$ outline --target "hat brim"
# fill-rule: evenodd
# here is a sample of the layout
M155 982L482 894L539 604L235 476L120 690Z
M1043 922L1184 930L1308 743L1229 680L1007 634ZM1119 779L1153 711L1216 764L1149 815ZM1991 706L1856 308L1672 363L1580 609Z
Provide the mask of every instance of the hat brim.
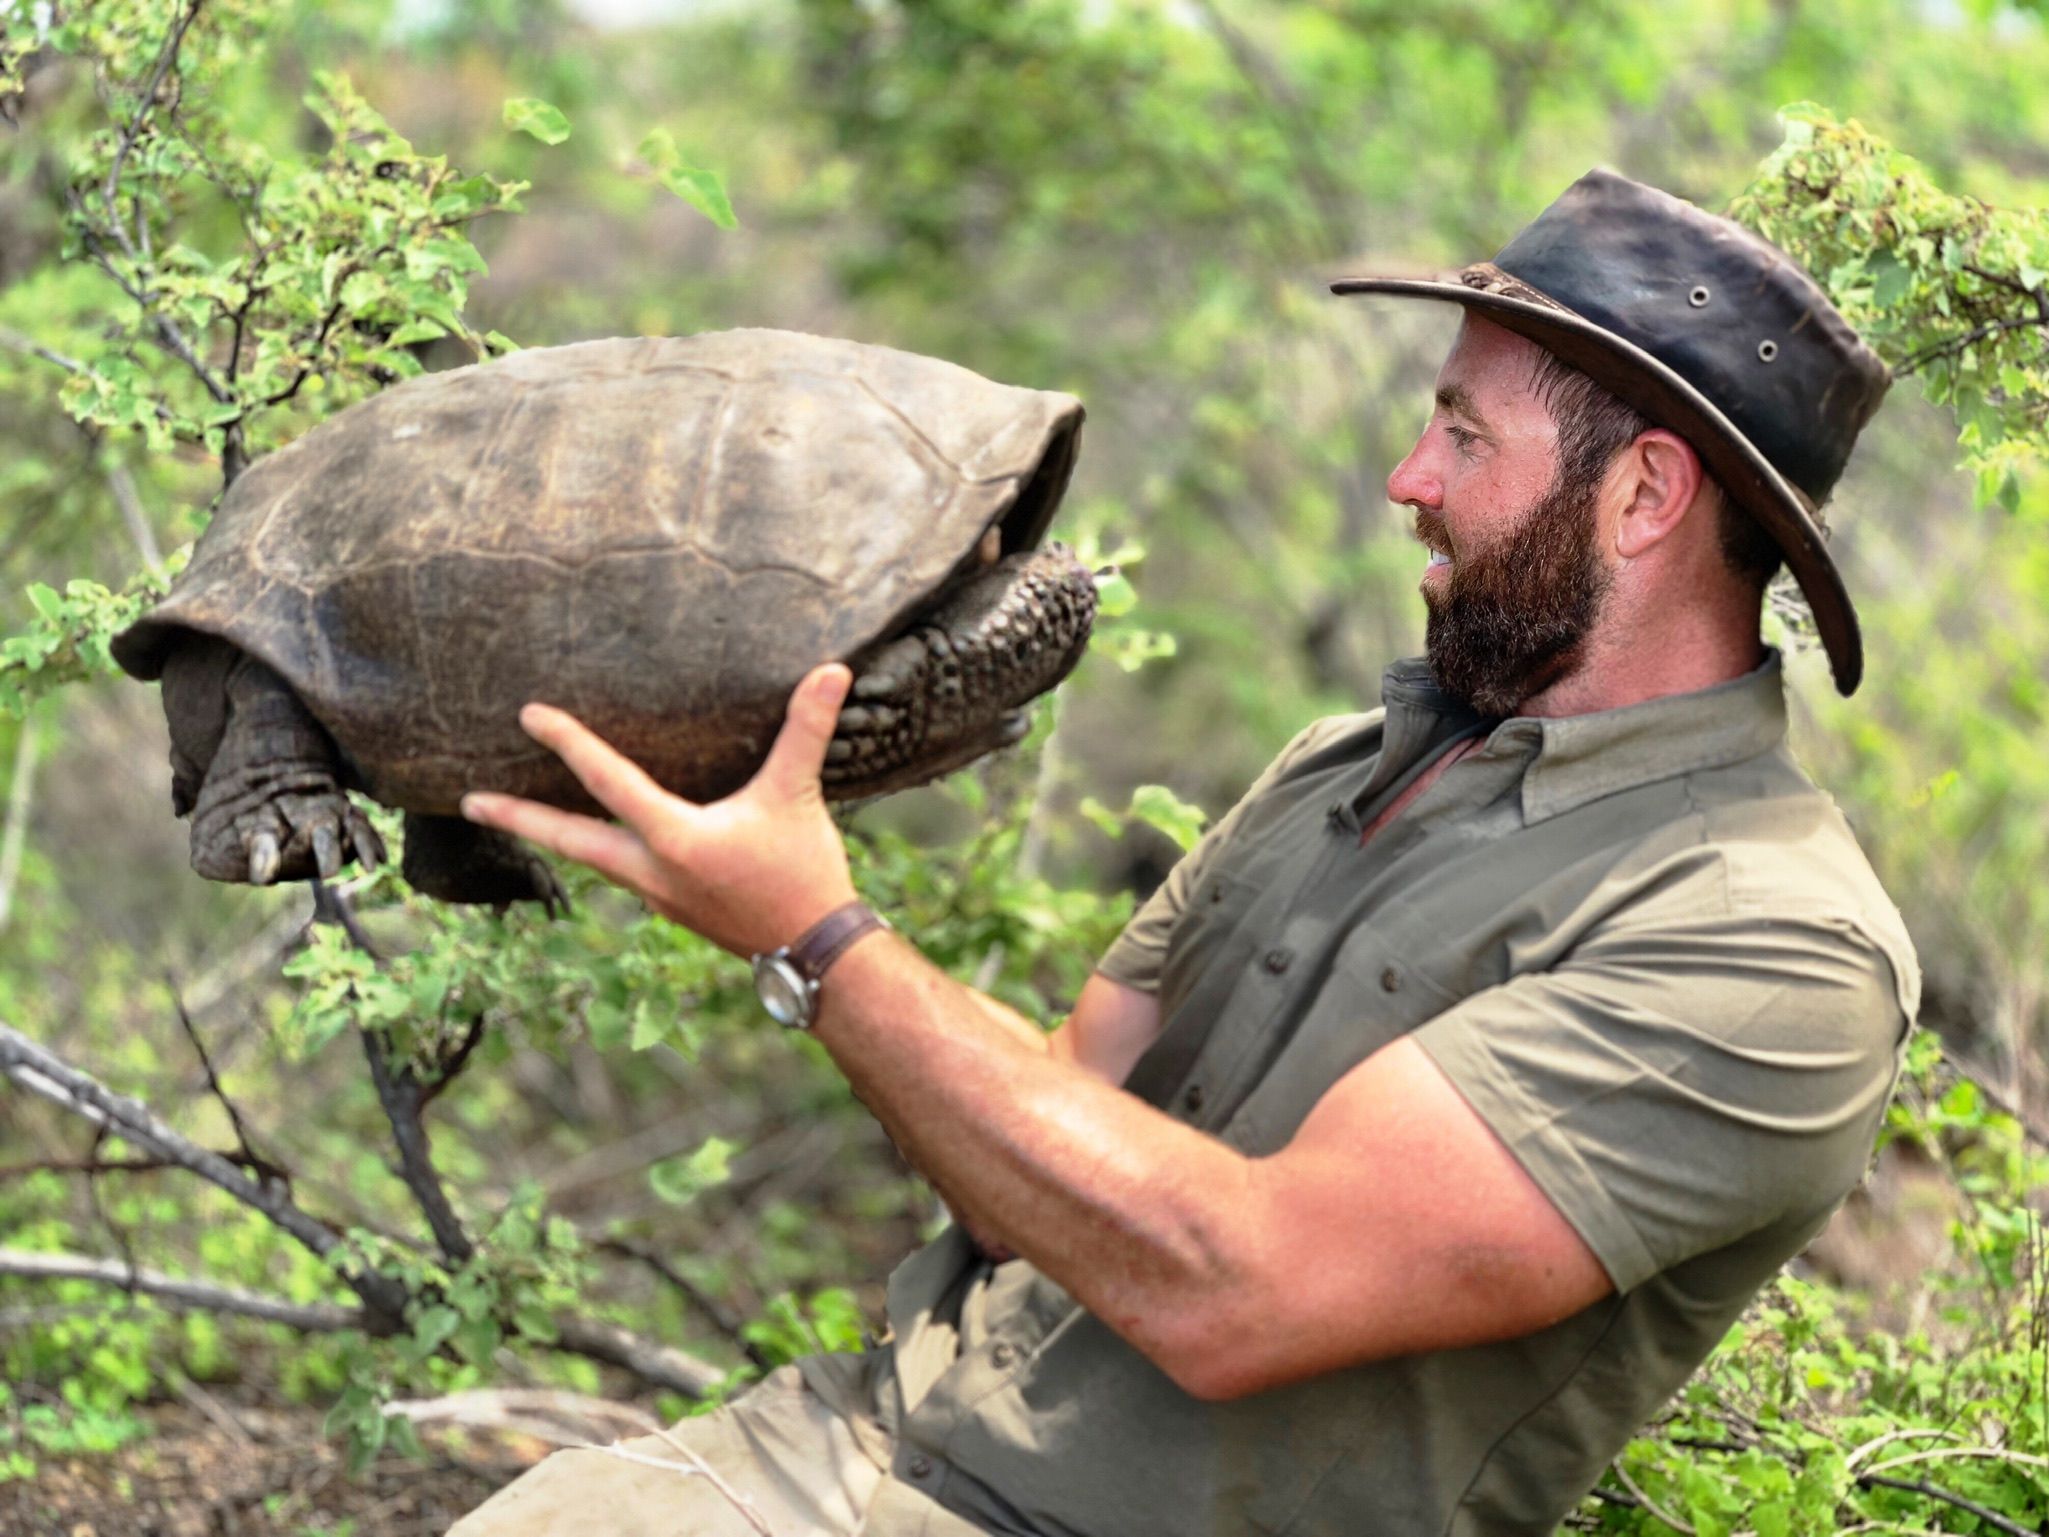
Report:
M1820 528L1801 493L1763 457L1742 432L1707 398L1667 365L1633 343L1551 300L1543 303L1473 287L1454 278L1356 277L1331 282L1333 294L1374 293L1456 303L1535 342L1613 392L1650 419L1687 439L1725 492L1771 534L1807 600L1840 694L1854 693L1863 673L1863 647L1856 613Z

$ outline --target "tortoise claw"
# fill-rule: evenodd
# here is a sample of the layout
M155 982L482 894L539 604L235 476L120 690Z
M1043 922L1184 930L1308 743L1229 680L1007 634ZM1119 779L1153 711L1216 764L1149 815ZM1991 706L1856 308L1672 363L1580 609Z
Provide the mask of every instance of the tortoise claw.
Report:
M338 873L342 862L338 837L331 823L321 822L314 827L312 837L316 871L321 879L331 879Z
M352 804L344 815L344 826L348 839L361 866L366 873L376 870L387 858L387 852L382 839L369 819Z
M259 829L251 835L247 842L248 858L248 877L251 884L261 886L272 884L276 879L280 864L280 848L276 835L268 829Z

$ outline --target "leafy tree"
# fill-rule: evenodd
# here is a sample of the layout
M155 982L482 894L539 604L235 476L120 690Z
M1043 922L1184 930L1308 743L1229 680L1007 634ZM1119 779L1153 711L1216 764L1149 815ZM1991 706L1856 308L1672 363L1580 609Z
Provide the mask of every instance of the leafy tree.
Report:
M166 1382L232 1370L222 1326L146 1299L173 1281L243 1314L278 1381L325 1404L362 1454L410 1431L385 1403L518 1374L665 1391L670 1412L793 1353L858 1337L863 1299L832 1284L882 1267L938 1215L808 1046L765 1035L733 963L580 880L567 922L451 911L417 900L387 871L324 897L196 889L167 818L92 798L86 854L27 836L38 760L84 764L79 739L132 741L132 686L101 689L106 641L167 579L217 493L252 458L394 380L546 340L757 321L868 334L1086 396L1093 415L1073 521L1096 557L1143 563L1143 596L1120 587L1097 659L1041 718L1026 752L859 819L851 830L863 889L938 962L1050 1022L1129 907L1127 876L1161 864L1307 714L1369 702L1381 661L1415 644L1414 555L1384 516L1374 475L1411 429L1441 334L1422 317L1332 306L1314 281L1356 258L1450 261L1490 249L1596 158L1714 205L1763 165L1734 210L1793 251L1949 420L1904 401L1879 420L1843 493L1843 553L1873 641L1873 684L1846 705L1799 659L1805 745L1902 899L1931 971L1932 1020L1992 1073L1974 1088L1918 1042L1891 1135L1923 1148L1960 1186L1955 1246L1921 1327L1873 1333L1852 1297L1791 1277L1631 1451L1575 1524L1604 1531L2024 1530L2045 1508L2037 1152L2025 1122L2044 1011L2042 632L2043 237L2041 29L2010 11L1906 17L1882 0L1461 5L806 0L623 38L589 35L556 4L506 0L423 18L383 4L236 0L14 4L0 18L0 485L12 515L0 556L18 603L0 657L11 805L0 841L0 1020L12 1081L72 1084L61 1112L11 1087L0 1193L0 1294L78 1310L1 1340L0 1479L137 1432L131 1407ZM94 1086L141 1094L161 1118L80 1131ZM1778 149L1770 102L1826 100L1884 132L1801 106Z

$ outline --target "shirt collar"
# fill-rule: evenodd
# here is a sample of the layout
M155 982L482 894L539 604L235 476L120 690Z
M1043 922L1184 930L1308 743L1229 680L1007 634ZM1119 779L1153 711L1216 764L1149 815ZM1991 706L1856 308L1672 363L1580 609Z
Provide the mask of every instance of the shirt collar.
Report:
M1521 794L1525 824L1534 824L1619 791L1698 770L1732 765L1773 749L1785 740L1787 723L1781 654L1768 646L1763 664L1749 673L1702 690L1666 696L1615 709L1567 717L1513 717L1492 726L1483 755L1525 757ZM1394 662L1383 675L1389 748L1397 737L1441 741L1481 720L1437 685L1424 658Z

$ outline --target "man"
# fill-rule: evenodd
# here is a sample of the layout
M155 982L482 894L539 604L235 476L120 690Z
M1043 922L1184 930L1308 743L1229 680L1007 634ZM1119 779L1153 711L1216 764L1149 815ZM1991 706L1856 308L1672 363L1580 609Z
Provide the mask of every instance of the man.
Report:
M624 825L480 795L468 813L583 861L756 964L779 1008L806 1024L963 1221L891 1278L887 1347L789 1368L731 1409L615 1451L560 1453L456 1528L460 1537L564 1531L930 1534L1547 1533L1863 1173L1919 985L1908 938L1841 819L1788 756L1779 663L1758 639L1761 588L1782 556L1804 586L1842 689L1862 670L1854 617L1813 522L1887 376L1810 281L1765 242L1654 190L1599 171L1582 179L1494 259L1436 283L1373 277L1334 286L1459 301L1467 313L1422 437L1387 482L1428 548L1429 658L1389 669L1382 712L1317 722L1293 742L1139 913L1050 1038L936 970L860 910L816 780L847 672L822 667L803 683L761 776L723 803L685 806L561 713L531 706L526 721ZM794 961L822 984L775 994L779 949L806 932Z

